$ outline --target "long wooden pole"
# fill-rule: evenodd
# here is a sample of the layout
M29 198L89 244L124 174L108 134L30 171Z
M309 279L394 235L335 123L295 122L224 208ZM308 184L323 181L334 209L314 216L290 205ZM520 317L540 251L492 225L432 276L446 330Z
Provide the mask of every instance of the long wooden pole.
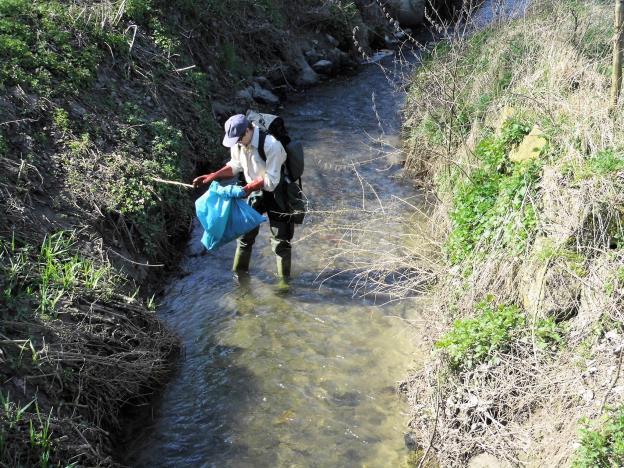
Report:
M612 111L616 108L622 85L622 75L623 45L624 33L623 35L624 23L624 15L623 0L615 0L615 31L614 38L613 61L612 80L611 101Z
M194 188L193 185L180 182L176 181L165 180L160 178L155 177L151 177L151 179L157 182L170 185L174 185L187 188Z

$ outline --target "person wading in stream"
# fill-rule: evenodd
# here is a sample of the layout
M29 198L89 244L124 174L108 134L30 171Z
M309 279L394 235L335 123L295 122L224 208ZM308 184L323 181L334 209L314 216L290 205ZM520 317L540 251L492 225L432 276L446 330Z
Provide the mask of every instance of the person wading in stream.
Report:
M230 161L222 168L215 172L197 177L192 181L195 188L210 183L215 180L231 178L243 172L246 184L243 188L250 204L259 213L268 215L271 234L271 247L277 258L277 274L283 280L289 279L291 268L291 243L294 233L294 224L280 219L281 210L276 203L273 192L279 184L282 172L282 166L286 160L287 154L281 143L270 134L265 135L264 148L266 163L258 151L261 138L260 131L241 113L229 118L225 124L224 146L230 148ZM237 248L233 264L233 271L239 273L248 271L253 245L259 232L259 226L237 240Z

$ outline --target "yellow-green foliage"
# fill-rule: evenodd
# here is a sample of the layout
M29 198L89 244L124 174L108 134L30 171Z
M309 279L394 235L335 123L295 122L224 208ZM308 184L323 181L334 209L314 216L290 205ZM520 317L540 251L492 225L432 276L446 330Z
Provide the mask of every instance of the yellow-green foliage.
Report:
M590 422L586 420L584 427L580 430L581 438L581 444L576 453L576 456L572 464L573 468L586 468L620 466L624 465L624 406L613 410L608 411L597 421Z
M532 332L539 347L544 347L551 343L560 343L562 334L553 319L541 319L530 327L525 314L520 308L512 304L495 305L491 296L476 305L477 315L473 318L462 319L455 321L451 329L435 343L436 348L442 349L447 357L452 368L458 370L464 370L471 369L483 362L495 363L496 353L507 351L514 341L526 339Z
M105 41L115 42L115 38L94 25L74 18L68 5L52 0L0 0L0 80L0 91L4 88L19 85L27 91L50 97L77 93L79 89L89 85L94 78L96 66L102 55Z
M119 282L107 263L101 265L79 254L76 245L76 233L61 231L47 236L37 250L28 244L21 244L14 238L6 240L0 238L0 261L1 285L0 296L3 302L19 319L21 315L30 316L33 312L42 316L54 315L61 300L71 300L75 293L90 296L107 296Z

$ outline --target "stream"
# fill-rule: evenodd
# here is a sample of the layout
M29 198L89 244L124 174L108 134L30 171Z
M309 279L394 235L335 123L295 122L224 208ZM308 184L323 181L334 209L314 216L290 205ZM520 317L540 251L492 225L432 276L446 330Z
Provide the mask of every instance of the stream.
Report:
M238 282L230 271L235 248L234 242L213 253L205 253L200 243L201 229L197 222L179 276L169 286L157 314L181 339L184 351L175 375L152 409L152 417L142 423L140 434L132 442L125 463L135 467L176 466L227 467L260 467L401 466L409 456L404 440L408 419L406 404L396 394L396 383L407 376L408 369L422 360L419 344L419 306L413 299L391 302L387 298L354 294L352 281L356 272L327 267L327 254L337 246L337 235L322 230L322 216L312 214L296 229L293 247L293 276L287 293L277 286L275 259L269 247L268 225L264 225L254 247L249 279ZM293 137L303 142L306 153L306 169L302 180L312 208L319 212L342 209L347 219L367 204L383 205L396 197L418 206L422 196L401 173L401 165L388 156L387 149L399 146L400 112L405 96L389 83L388 76L378 64L367 64L356 75L332 80L288 101L281 112ZM380 63L394 67L390 56Z

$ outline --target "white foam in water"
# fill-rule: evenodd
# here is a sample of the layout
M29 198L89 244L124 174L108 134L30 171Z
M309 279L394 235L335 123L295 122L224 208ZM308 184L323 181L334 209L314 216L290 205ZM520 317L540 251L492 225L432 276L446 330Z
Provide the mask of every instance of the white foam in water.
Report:
M368 60L365 60L361 63L376 63L389 56L394 55L394 51L386 49L382 49L374 53Z

